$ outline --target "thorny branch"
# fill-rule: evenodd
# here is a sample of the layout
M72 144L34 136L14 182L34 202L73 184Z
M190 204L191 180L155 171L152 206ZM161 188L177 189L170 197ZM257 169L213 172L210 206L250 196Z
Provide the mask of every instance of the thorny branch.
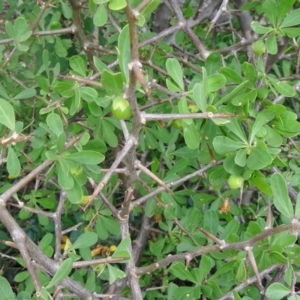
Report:
M150 102L141 107L138 103L136 92L139 83L150 101L150 90L154 88L176 99L183 95L167 89L155 82L147 82L143 67L147 67L166 76L167 72L150 61L140 60L140 49L148 45L154 44L170 36L169 41L186 55L193 60L197 60L197 54L189 53L174 43L176 33L182 30L195 46L200 56L200 60L205 60L212 51L206 48L205 44L195 33L192 29L210 17L211 24L207 32L206 38L216 24L222 12L237 16L242 33L243 38L231 46L214 51L222 53L241 51L246 47L249 60L253 60L251 45L258 38L252 33L250 25L252 21L250 13L241 9L245 1L241 0L230 0L236 10L230 13L229 0L215 1L202 10L200 3L196 14L188 20L183 17L182 10L177 1L171 0L169 2L178 23L150 38L139 41L139 30L136 23L140 12L149 4L150 0L144 0L134 9L129 0L125 9L130 35L130 49L129 80L125 93L133 112L133 125L129 134L125 123L122 123L125 140L125 144L106 172L101 181L96 185L87 207L94 200L99 197L119 222L122 238L130 237L129 214L135 207L144 205L148 200L164 191L172 192L180 185L194 177L201 175L214 166L223 162L211 163L173 182L166 183L146 168L137 158L137 143L142 126L148 122L156 120L163 120L209 118L226 118L237 117L233 114L215 114L211 113L183 114L150 114L141 110L163 103L166 99ZM31 181L53 164L52 160L45 160L0 196L0 219L11 235L16 247L20 250L21 255L32 278L37 292L41 290L41 285L36 275L36 264L53 276L57 270L62 256L60 248L61 236L66 233L79 227L81 223L63 231L61 221L67 194L61 189L56 209L54 213L24 206L22 202L17 204L8 202L13 196L21 190ZM295 229L299 224L292 223L287 225L269 228L270 220L266 229L251 239L234 243L226 243L203 229L199 229L204 235L214 241L216 245L203 246L191 251L169 256L152 264L142 267L138 267L139 260L146 245L151 227L151 219L144 213L138 235L129 250L131 258L126 264L127 277L114 283L105 295L95 295L91 293L69 277L60 283L71 292L82 299L90 299L94 300L102 298L122 299L121 292L127 283L130 287L133 299L142 299L142 293L139 283L139 276L152 272L180 260L190 260L207 253L229 249L247 251L248 257L255 271L255 276L248 279L233 290L238 291L255 282L263 289L261 279L282 266L278 264L274 265L263 271L258 270L252 251L253 246L264 239L281 232ZM31 26L32 36L36 38L74 33L88 59L89 65L95 74L89 78L82 78L78 76L60 75L61 78L72 80L101 89L102 85L95 79L102 75L98 73L94 64L94 57L101 53L116 55L115 49L107 49L97 44L99 38L94 36L92 42L83 30L82 13L84 1L69 0L73 14L73 26L54 30L37 31L41 19L46 9L52 2L42 3L41 9L35 21ZM29 238L11 215L7 209L8 205L18 208L53 219L55 226L55 251L54 260L47 257ZM128 177L124 184L125 194L121 209L117 208L102 191L115 172L125 173ZM139 196L136 190L136 184L139 180L137 169L141 170L160 186L144 196ZM277 55L267 57L265 69L267 73L271 69L273 64L282 57L289 42L289 38L284 38ZM96 264L117 262L123 258L110 258L73 263L74 268L87 267ZM30 140L30 136L21 135L17 137L13 135L8 137L4 136L0 140L2 146ZM179 56L178 61L195 71L199 71L199 67ZM15 46L7 56L0 68L5 68L17 51ZM119 33L122 28L109 12L109 20ZM288 184L289 194L295 202L297 198L297 192L292 186ZM77 143L81 136L77 136L64 147L67 149ZM48 108L58 106L65 98L60 98L50 104ZM189 233L177 220L173 220L188 237ZM0 40L0 45L12 43L13 39L6 39ZM284 100L284 96L279 96L273 101L274 105ZM226 299L232 296L232 291L221 298ZM123 161L127 168L117 169ZM58 293L62 300L68 294ZM299 88L299 81L294 87L298 92ZM118 65L116 60L110 67ZM279 171L274 166L274 173ZM171 53L172 57L178 55ZM20 79L15 78L16 83Z

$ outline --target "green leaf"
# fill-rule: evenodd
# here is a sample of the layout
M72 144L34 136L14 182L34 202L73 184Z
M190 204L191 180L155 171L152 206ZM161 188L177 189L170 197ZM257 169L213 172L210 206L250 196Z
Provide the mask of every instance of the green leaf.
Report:
M270 251L269 254L269 256L272 262L275 263L280 263L284 264L288 263L288 262L287 258L283 256L284 255L277 251Z
M190 113L189 112L189 111L187 103L186 98L182 97L179 101L178 106L179 113L184 114ZM183 119L184 123L188 125L189 125L193 124L193 120L191 119Z
M81 103L81 89L80 89L78 84L77 83L74 87L74 95L69 99L71 99L70 114L72 116L79 110Z
M63 40L59 37L56 36L55 39L55 43L54 48L55 52L58 57L66 57L68 54L66 47L66 45L64 45Z
M202 69L202 71L203 79L201 83L196 83L193 88L193 91L194 99L198 107L202 112L206 112L207 110L207 106L208 86L208 82L206 70L203 66Z
M296 202L295 211L295 217L299 218L300 216L300 193L298 193Z
M252 143L256 135L266 123L270 122L271 120L275 118L276 114L277 113L273 110L264 110L257 115L250 134L249 140L249 144L253 144Z
M291 137L298 134L300 129L300 123L296 121L297 116L294 112L288 111L286 111L283 113L278 117L274 119L271 123L273 128L280 134L286 137Z
M269 35L266 40L266 45L268 52L269 53L273 55L277 54L278 50L278 47L275 33L273 33Z
M7 163L7 167L8 173L9 173L11 177L16 177L20 175L21 169L20 161L19 161L18 157L15 152L13 148L11 146L9 147L8 148Z
M93 20L94 25L97 26L101 27L107 23L108 17L107 12L104 5L99 5L94 15Z
M280 283L273 283L267 288L266 292L266 296L271 300L279 300L291 293L291 289L290 289L282 284Z
M211 75L218 72L219 69L222 64L221 61L221 57L220 53L216 52L213 52L206 58L205 63L205 68L207 72L208 75Z
M63 80L65 81L56 81L53 85L53 89L61 95L68 98L73 96L74 94L74 89L75 83L71 81Z
M116 236L119 236L120 232L119 224L117 220L111 217L103 217L105 216L101 217L103 222L102 222L104 226L105 226L109 233L110 233ZM127 252L129 253L128 250Z
M239 123L237 118L231 118L229 124L228 122L225 126L233 133L242 141L247 145L247 139L244 131Z
M3 300L8 300L15 299L16 297L9 283L5 277L0 276L0 293Z
M173 58L168 58L166 62L166 67L167 71L170 76L182 91L184 90L183 79L183 75L181 66L177 59Z
M259 171L254 171L252 176L250 180L260 191L267 195L272 195L272 190L269 184L267 184L265 176Z
M298 27L293 28L295 27L291 28L283 28L281 31L286 35L291 38L294 38L299 36L300 34L300 28Z
M215 211L210 209L211 210L207 210L204 215L203 224L204 229L205 229L210 233L214 235L216 235L218 231L219 221L218 215Z
M24 42L25 41L31 36L32 32L29 27L29 26L26 21L25 18L21 17L19 17L15 20L14 25L14 31L15 35L14 38L20 42Z
M10 37L14 39L16 34L14 28L13 24L8 21L6 21L5 24L5 28L7 33Z
M247 149L245 148L241 149L239 149L236 154L235 157L234 161L237 166L241 167L245 167L247 162Z
M147 5L146 6L146 7L142 9L141 13L145 16L149 15L154 11L156 10L160 3L160 0L153 0Z
M53 234L49 233L46 233L42 238L39 243L39 248L42 250L46 249L46 247L50 245L53 239Z
M24 90L14 97L15 100L27 99L32 97L36 95L36 90L33 88L28 88Z
M69 201L74 204L77 204L81 202L83 196L83 192L81 187L77 180L74 178L73 177L74 184L72 188L67 190L66 190L68 197Z
M256 147L251 148L251 152L247 160L247 167L253 170L258 170L263 168L267 166L272 163L273 159L271 155L270 155L266 146L261 141L257 141L257 143Z
M300 24L300 8L299 8L291 11L288 15L283 21L280 25L280 28L290 27L295 26Z
M97 91L93 88L89 87L81 87L79 88L82 99L88 102L94 102L98 96L98 95Z
M241 106L246 105L244 106L249 107L255 100L257 96L257 91L255 90L251 90L247 92L242 92L242 93L235 96L231 101L231 103L235 106Z
M296 93L295 89L292 86L287 83L282 82L274 78L270 77L268 77L268 79L272 84L276 91L284 96L289 97L294 97Z
M230 100L239 92L243 89L245 85L249 84L249 80L245 81L240 84L227 94L220 99L220 100L215 103L216 108L224 103L225 103L229 100Z
M123 74L119 73L114 74L106 70L105 69L102 73L101 82L104 88L108 95L121 95L123 92L123 80L122 75Z
M111 0L94 0L92 1L96 4L104 4L110 1Z
M183 123L183 129L184 139L187 146L191 149L196 149L199 147L200 141L200 137L196 127L194 123L190 124Z
M41 299L46 300L51 300L53 299L49 292L47 291L46 287L42 287L40 291ZM30 299L26 299L24 300L28 300Z
M72 9L64 2L60 2L62 10L62 12L64 16L66 19L70 19L72 16Z
M110 72L111 72L110 70L98 57L94 56L93 59L95 66L96 67L98 71L102 73L104 71L102 70L106 70Z
M63 153L66 141L66 136L65 132L61 132L57 139L57 144L56 142L58 152L61 154Z
M77 249L86 248L90 247L96 243L98 239L98 237L96 233L94 232L86 232L82 234L81 234L73 244L70 249L70 250Z
M286 183L284 179L281 174L277 173L276 173L271 176L271 187L273 192L274 198L274 204L276 208L280 213L289 218L290 218L294 215L293 208L291 201L289 197L287 188Z
M121 270L120 269L109 264L106 266L108 267L109 275L109 283L111 284L117 280L118 279L120 279L126 277L126 273Z
M197 283L189 270L186 269L185 265L181 262L176 262L171 265L170 269L169 269L172 274L181 280L186 280L190 281L194 283Z
M228 83L229 82L233 82L239 84L241 84L243 81L242 77L238 74L232 69L228 67L224 67L220 68L220 73L224 75Z
M232 234L236 234L238 231L240 226L239 222L235 219L232 219L225 227L220 237L221 239L225 240Z
M280 24L280 28L283 28L281 23L283 19L284 19L286 15L290 10L292 8L295 1L296 0L286 0L282 1L278 1L278 8L277 19L279 24ZM288 16L285 18L288 19Z
M173 82L170 78L166 78L166 83L167 89L171 91L171 92L180 93L181 91L179 87L175 84Z
M9 94L8 96L7 92L1 83L0 84L0 96L1 96L7 99L10 99Z
M202 112L206 112L207 106L207 94L205 97L203 83L196 83L193 88L193 91L194 99L198 107Z
M213 144L215 151L219 154L224 154L232 152L245 147L245 144L241 142L238 142L227 137L223 136L218 136L213 139Z
M103 122L103 133L105 140L109 146L114 147L116 147L118 144L118 139L111 126L107 126L107 124L111 125L110 123L105 120Z
M224 75L220 74L216 74L209 76L207 79L207 93L210 93L215 92L219 90L224 86L226 82L226 78Z
M267 128L267 133L265 137L265 141L269 146L277 148L281 146L283 143L283 139L281 135L275 130L269 126L265 126L266 130Z
M251 24L251 27L255 33L260 34L266 34L272 31L274 29L271 27L267 26L263 26L258 22L257 21L253 21Z
M242 165L237 162L235 162L236 158L236 157L240 151L247 150L245 149L240 149L239 151L238 149L236 156L235 154L229 155L225 158L223 165L224 169L230 174L235 175L241 175L243 172L243 168L246 164L246 154L245 157L245 161L244 165Z
M15 43L17 49L22 52L25 52L29 50L29 46L22 44L18 42Z
M195 277L196 281L195 283L199 285L200 285L209 273L211 269L213 266L212 261L209 257L208 255L203 255L201 258L200 265L199 263L199 268L194 268L191 272L194 277Z
M83 150L83 151L70 154L64 157L66 159L70 160L83 164L95 165L101 163L104 159L105 158L104 155L98 152L89 150Z
M242 282L246 279L247 273L245 265L244 260L241 260L241 261L238 267L236 275L236 279L238 282Z
M12 130L15 130L15 115L13 106L7 101L1 98L0 99L0 124L2 124Z
M253 65L247 62L244 62L242 65L242 69L245 76L247 80L253 84L254 84L256 77L255 79L256 75L256 71Z
M63 261L50 282L46 287L48 289L59 283L69 275L72 270L73 265L73 261L72 258L68 258Z
M126 0L110 0L108 4L109 9L112 10L120 10L126 7L127 5Z
M127 238L122 239L121 243L120 243L115 251L112 256L113 257L122 257L122 254L124 254L124 252L128 252L129 254L129 248L131 245L131 241L130 237L125 237Z
M44 92L48 92L49 88L49 80L43 76L41 75L36 75L35 78L35 80L38 85Z
M276 22L278 14L279 14L278 8L277 1L273 0L265 0L262 6L264 12L271 22L274 28L275 27L277 26L277 22Z
M54 113L52 113L48 115L46 120L47 124L50 129L57 137L64 131L63 128L63 124L61 118L58 114Z
M21 271L23 272L19 272L14 278L14 281L20 283L18 282L22 282L26 280L30 275L28 271Z
M118 44L118 49L119 53L118 57L119 65L123 75L126 79L127 83L129 79L129 72L128 65L130 61L130 43L129 28L127 24L126 26L124 26L120 34L119 33Z
M86 63L81 56L77 55L73 56L72 56L69 61L70 67L77 73L83 77L87 76L86 75L87 70L86 67Z
M74 181L69 171L68 165L63 160L59 160L58 163L57 171L58 181L59 185L64 189L68 190L72 188L74 185Z

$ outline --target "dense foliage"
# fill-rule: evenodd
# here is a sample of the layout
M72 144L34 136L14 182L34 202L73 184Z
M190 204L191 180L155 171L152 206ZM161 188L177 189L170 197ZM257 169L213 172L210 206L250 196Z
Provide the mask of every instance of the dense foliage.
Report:
M300 147L299 143L300 33L300 2L295 0L214 0L210 1L142 0L52 0L24 1L8 0L0 3L0 107L1 184L0 189L0 294L2 300L49 299L272 299L298 299L300 254L298 239L300 220L299 169Z

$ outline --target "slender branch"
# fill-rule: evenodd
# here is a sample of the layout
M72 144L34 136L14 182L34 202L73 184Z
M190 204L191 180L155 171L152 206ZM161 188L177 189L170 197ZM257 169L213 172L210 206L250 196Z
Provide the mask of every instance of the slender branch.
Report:
M224 161L220 161L216 163L211 163L202 168L175 181L170 183L167 183L166 186L170 187L175 186L181 184L186 181L196 176L198 176L214 166L222 163ZM160 187L149 193L147 195L140 198L136 200L131 203L131 210L135 207L140 205L147 201L154 196L164 191L165 190L164 187Z
M100 88L103 88L102 84L93 80L87 78L83 78L79 76L71 75L61 75L58 77L65 79L71 80L82 83Z
M65 191L61 191L59 200L57 208L55 213L54 214L53 219L55 226L55 238L56 236L55 245L55 251L54 258L57 262L58 261L62 258L61 251L61 239L63 235L62 235L61 216L64 208L64 204L67 198L67 194Z
M185 119L207 119L222 118L226 118L237 117L237 115L233 114L214 113L210 112L200 113L178 114L153 114L141 112L142 122L146 124L146 121L160 120L164 120Z
M233 299L233 291L238 292L244 289L248 286L256 282L257 280L257 276L253 276L253 277L247 279L242 283L236 287L231 291L226 294L220 298L218 299L220 300L224 300ZM261 279L267 276L271 273L282 267L282 264L276 264L272 266L271 266L259 273L259 278L261 278Z
M124 158L128 153L131 148L133 147L136 142L135 138L132 136L130 136L126 143L124 147L121 151L118 156L115 160L111 166L109 170L104 176L102 180L100 182L95 189L88 202L85 208L86 209L95 198L102 189L104 188L116 169Z
M140 276L149 272L151 273L159 268L165 267L173 262L181 260L185 260L186 256L189 254L194 258L208 253L215 252L220 250L220 245L207 245L209 246L200 247L192 251L174 255L170 255L163 259L145 267L141 267L136 270L136 275ZM275 228L267 229L253 237L245 241L238 242L234 243L227 243L221 247L223 251L224 250L234 249L235 250L243 250L247 247L252 247L256 243L268 237L282 232L292 230L295 226L295 224L291 223L290 224L279 226ZM299 220L298 225L299 227Z

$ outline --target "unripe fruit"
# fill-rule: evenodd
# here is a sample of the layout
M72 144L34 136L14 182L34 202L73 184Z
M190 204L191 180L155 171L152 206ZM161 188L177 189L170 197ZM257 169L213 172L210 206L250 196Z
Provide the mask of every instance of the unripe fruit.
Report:
M228 179L228 184L231 189L236 189L241 188L244 182L244 181L243 177L235 175L231 175Z
M183 126L183 121L180 119L176 120L173 120L171 123L173 127L177 129L181 129Z
M195 113L199 112L199 109L197 105L193 104L189 104L188 107L188 109L190 113Z
M263 54L266 50L266 47L263 41L261 40L259 40L255 42L252 45L252 49L254 54L258 56Z
M122 97L120 95L113 100L112 108L112 112L114 116L118 119L128 119L132 117L132 113L131 108L128 101Z

